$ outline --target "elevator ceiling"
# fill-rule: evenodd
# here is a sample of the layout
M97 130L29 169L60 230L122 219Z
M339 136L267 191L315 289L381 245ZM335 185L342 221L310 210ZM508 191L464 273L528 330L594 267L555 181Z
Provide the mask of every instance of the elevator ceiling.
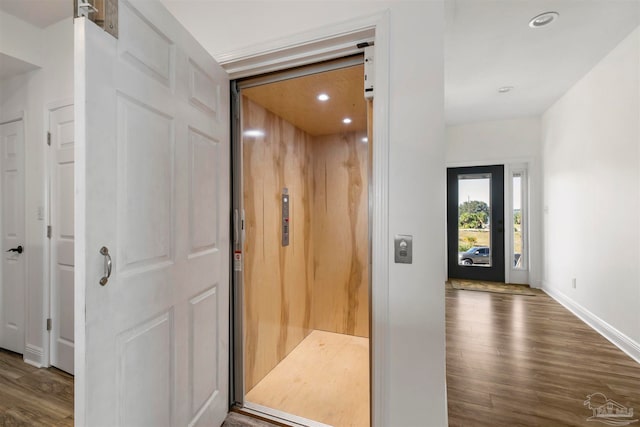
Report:
M364 65L359 65L253 87L242 90L242 94L304 131L313 136L333 134L349 131L361 131L366 130L366 105L364 97ZM330 97L327 101L319 101L317 96L324 93ZM346 118L350 118L352 123L346 124L342 121Z

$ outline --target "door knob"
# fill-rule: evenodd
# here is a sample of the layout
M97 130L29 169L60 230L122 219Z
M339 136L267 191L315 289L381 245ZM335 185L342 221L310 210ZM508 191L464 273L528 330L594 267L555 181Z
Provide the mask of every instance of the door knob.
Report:
M18 254L22 254L23 252L23 246L20 245L15 248L12 248L6 251L7 252L17 252Z

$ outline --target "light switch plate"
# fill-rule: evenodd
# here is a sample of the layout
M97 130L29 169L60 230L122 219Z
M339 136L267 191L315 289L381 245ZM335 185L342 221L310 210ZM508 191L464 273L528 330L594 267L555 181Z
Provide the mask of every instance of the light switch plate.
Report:
M395 263L399 263L412 264L412 235L395 235L395 251Z

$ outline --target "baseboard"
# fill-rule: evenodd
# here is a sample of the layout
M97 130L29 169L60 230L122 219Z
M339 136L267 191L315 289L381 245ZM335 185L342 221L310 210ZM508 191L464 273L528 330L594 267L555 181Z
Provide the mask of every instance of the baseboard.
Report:
M543 288L543 283L539 280L530 280L529 285L530 287L534 289L538 289L542 290Z
M547 283L543 283L542 290L555 300L566 308L605 338L637 362L640 363L640 343L638 343L603 320L584 307L561 292L551 287Z
M24 352L23 359L24 357L24 362L28 364L39 368L43 367L43 359L44 353L42 348L28 344L27 344Z

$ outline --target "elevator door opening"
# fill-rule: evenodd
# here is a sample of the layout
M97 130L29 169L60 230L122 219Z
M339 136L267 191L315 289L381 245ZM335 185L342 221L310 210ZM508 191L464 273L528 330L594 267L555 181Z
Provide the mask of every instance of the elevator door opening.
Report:
M236 312L236 335L242 341L234 346L236 362L236 398L247 409L306 425L370 426L370 373L369 177L371 135L368 131L368 103L364 97L364 72L361 56L335 69L248 87L238 86L239 117L234 186L239 226L236 235Z

